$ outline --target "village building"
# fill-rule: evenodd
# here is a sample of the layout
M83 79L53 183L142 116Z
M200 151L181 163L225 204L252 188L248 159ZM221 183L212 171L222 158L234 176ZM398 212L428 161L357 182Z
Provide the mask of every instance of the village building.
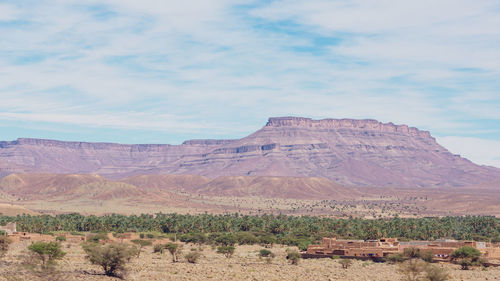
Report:
M8 223L4 226L0 226L0 231L4 231L8 234L12 234L16 232L17 232L17 224L14 222L10 223Z
M403 253L405 248L417 248L423 252L430 252L435 260L447 261L451 259L451 253L462 246L468 246L476 248L482 253L485 258L492 259L500 259L500 244L471 241L461 241L446 239L441 239L433 241L417 241L401 242L394 238L383 238L376 240L347 240L332 238L323 238L321 244L317 245L309 245L307 250L303 255L304 258L315 258L336 256L358 258L363 259L367 258L376 259L383 258L396 253Z

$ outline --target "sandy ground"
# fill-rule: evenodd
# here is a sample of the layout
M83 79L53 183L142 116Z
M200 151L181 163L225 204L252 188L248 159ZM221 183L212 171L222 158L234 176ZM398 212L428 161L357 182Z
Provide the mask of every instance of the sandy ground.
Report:
M145 247L139 258L134 258L127 267L128 271L125 280L253 280L257 281L266 280L352 280L356 281L381 280L402 280L402 276L398 274L396 265L359 261L355 261L349 269L342 269L337 260L327 259L317 259L301 260L299 265L290 265L285 258L287 248L278 246L271 249L277 256L269 263L257 256L260 246L238 246L233 257L227 258L217 253L208 246L204 246L201 257L197 264L190 264L182 258L176 263L172 263L169 253L158 254L152 253L152 247ZM48 280L118 280L120 279L103 276L100 268L92 265L84 258L84 252L78 244L71 244L70 248L66 248L69 243L63 243L63 247L67 254L65 258L59 262L57 269L60 273L51 275ZM23 271L20 267L20 261L29 241L13 244L7 256L0 261L0 280L42 280ZM464 281L469 280L500 280L500 268L477 269L466 271L460 270L459 266L447 264L438 265L445 268L451 276L450 280ZM186 253L190 251L191 245L184 245L182 252Z

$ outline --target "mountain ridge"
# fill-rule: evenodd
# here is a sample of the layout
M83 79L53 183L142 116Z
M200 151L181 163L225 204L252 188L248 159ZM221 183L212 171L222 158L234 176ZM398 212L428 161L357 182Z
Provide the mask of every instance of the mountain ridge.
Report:
M477 165L466 159L451 153L436 142L429 132L405 125L397 125L369 119L325 119L317 120L301 117L271 117L264 127L241 139L199 139L187 140L178 145L162 144L130 144L78 142L22 138L12 141L0 141L0 176L16 173L30 173L99 174L111 179L115 179L145 174L179 174L204 176L212 179L221 176L278 176L301 177L324 177L343 185L360 186L424 187L429 186L463 186L488 182L500 179L500 168Z

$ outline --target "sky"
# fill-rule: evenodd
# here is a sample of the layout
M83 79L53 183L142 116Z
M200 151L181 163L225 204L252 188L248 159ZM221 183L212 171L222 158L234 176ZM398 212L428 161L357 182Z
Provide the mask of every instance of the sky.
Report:
M262 127L270 116L298 116L316 118L366 118L412 126L428 131L445 147L480 164L500 166L500 1L446 1L364 1L350 0L262 1L238 0L230 1L74 0L0 0L0 140L12 140L23 137L86 141L133 143L177 143L194 138L241 138Z

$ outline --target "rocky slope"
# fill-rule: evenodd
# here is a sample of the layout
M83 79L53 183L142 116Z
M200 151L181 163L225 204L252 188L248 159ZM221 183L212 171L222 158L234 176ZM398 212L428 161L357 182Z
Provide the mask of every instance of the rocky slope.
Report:
M189 140L180 145L147 144L143 145L128 145L105 143L66 142L50 140L28 139L0 142L0 176L12 173L96 173L109 178L117 178L145 174L184 174L197 175L213 178L220 176L269 176L324 177L343 185L412 187L429 186L461 186L493 181L500 178L500 169L477 165L464 158L452 154L437 143L430 133L406 126L369 120L337 119L314 120L300 117L270 118L266 126L245 138L234 140Z
M94 200L127 199L149 201L161 201L167 198L171 200L184 201L188 199L177 193L203 194L205 195L238 197L253 196L271 198L318 199L333 199L338 200L351 199L359 195L359 192L339 185L326 178L315 178L273 177L261 176L257 177L247 176L224 176L210 180L206 177L189 175L148 175L134 176L117 181L108 180L98 175L58 174L11 174L0 179L0 195L18 197L24 200L48 199L77 200L87 199Z

